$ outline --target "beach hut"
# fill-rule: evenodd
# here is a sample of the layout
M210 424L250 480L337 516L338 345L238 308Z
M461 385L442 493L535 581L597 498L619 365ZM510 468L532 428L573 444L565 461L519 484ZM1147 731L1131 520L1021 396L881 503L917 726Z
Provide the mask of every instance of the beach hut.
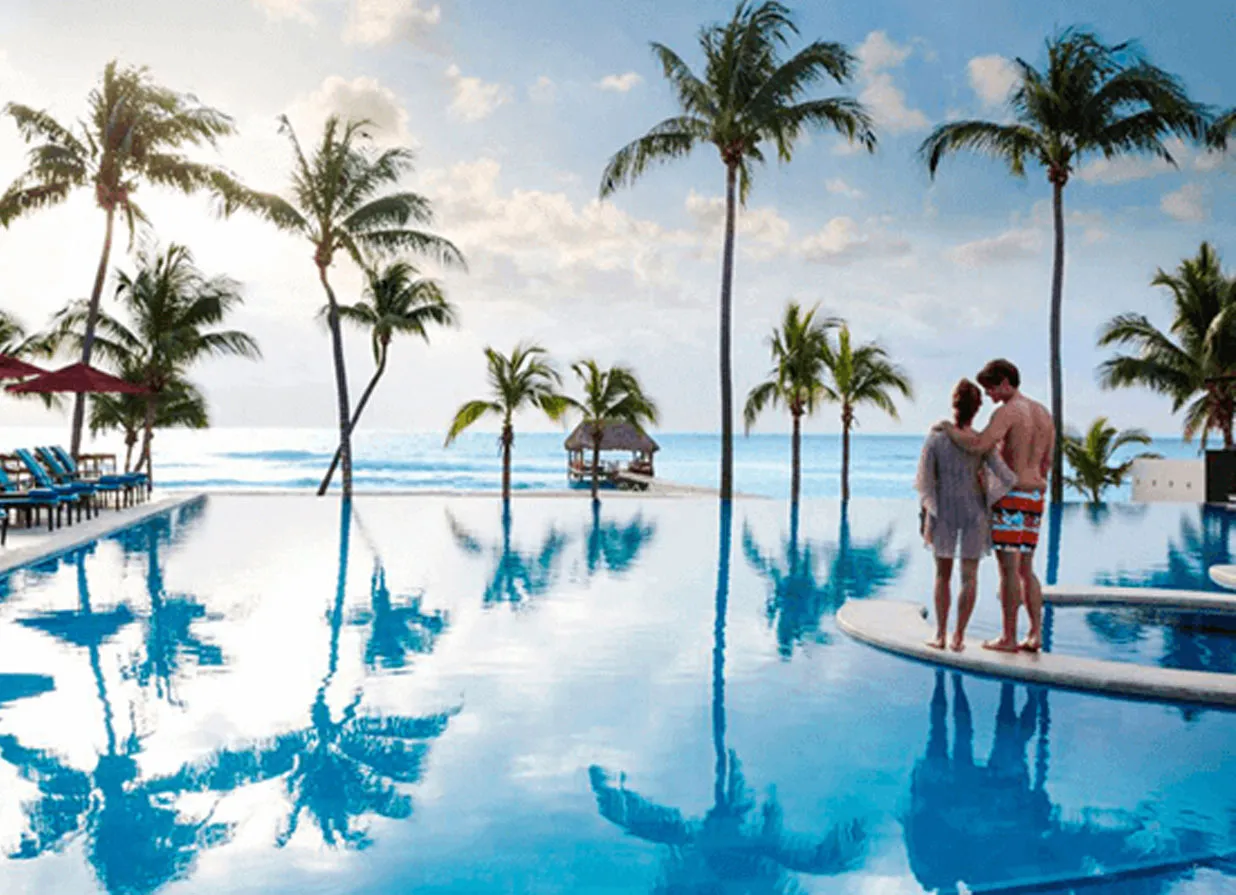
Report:
M615 485L639 483L638 479L626 476L654 477L653 455L660 448L655 441L639 427L626 422L609 422L603 425L600 449L602 455L613 452L625 452L630 454L630 461L624 466L616 461L599 460L599 479L604 483ZM587 484L591 481L593 444L591 426L581 422L564 442L568 456L568 479L573 484Z

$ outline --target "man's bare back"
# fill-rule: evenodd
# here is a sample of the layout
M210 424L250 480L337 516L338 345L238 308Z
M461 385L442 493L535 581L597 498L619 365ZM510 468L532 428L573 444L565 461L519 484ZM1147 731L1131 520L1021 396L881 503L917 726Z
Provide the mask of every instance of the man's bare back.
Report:
M1037 490L1045 489L1054 439L1054 426L1050 412L1042 404L1018 393L997 409L989 426L1004 433L1000 451L1005 463L1018 475L1018 488Z

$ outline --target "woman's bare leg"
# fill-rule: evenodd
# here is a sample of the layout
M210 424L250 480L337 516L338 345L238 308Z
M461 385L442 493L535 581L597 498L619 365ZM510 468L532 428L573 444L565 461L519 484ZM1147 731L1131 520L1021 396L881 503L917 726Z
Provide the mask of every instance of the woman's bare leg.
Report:
M959 652L964 649L965 632L972 614L976 600L978 559L963 559L961 565L961 587L958 604L957 626L950 645L953 650Z
M940 650L945 648L947 629L951 600L950 586L953 561L951 557L936 557L936 572L934 590L934 596L936 623L936 638L927 641L927 645Z

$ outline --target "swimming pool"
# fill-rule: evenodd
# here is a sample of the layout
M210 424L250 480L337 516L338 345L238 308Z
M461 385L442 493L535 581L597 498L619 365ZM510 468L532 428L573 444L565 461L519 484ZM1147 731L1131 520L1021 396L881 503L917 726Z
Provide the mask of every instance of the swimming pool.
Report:
M858 645L836 631L832 614L846 598L927 598L931 558L918 547L914 507L893 501L807 503L793 528L779 502L738 502L727 519L713 501L612 499L595 516L585 500L517 499L508 516L489 498L370 497L351 506L299 497L216 496L3 579L0 591L0 854L0 891L6 893L273 893L803 891L816 892L1071 891L1079 880L1107 880L1092 892L1210 892L1236 887L1236 714L1189 706L1120 700L945 673ZM1227 558L1230 530L1226 514L1155 505L1096 514L1066 507L1048 560L1060 581L1206 588L1205 564ZM1052 648L1112 658L1224 668L1228 635L1090 608L1052 613ZM983 567L976 631L995 630L994 568Z

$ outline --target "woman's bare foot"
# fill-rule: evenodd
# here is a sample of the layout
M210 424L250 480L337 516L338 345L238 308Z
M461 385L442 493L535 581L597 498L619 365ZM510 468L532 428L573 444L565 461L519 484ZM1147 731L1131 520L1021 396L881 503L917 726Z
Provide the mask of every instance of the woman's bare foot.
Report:
M1041 650L1041 641L1036 637L1027 637L1018 645L1018 649L1022 651L1036 653Z
M950 643L950 649L955 652L961 652L965 650L964 635L959 632L955 633Z
M942 650L945 648L945 639L944 635L940 635L932 639L925 641L925 644L930 647L935 649Z
M1019 651L1019 646L1017 642L1013 640L1002 638L982 642L982 648L994 651L1010 653L1015 653Z

